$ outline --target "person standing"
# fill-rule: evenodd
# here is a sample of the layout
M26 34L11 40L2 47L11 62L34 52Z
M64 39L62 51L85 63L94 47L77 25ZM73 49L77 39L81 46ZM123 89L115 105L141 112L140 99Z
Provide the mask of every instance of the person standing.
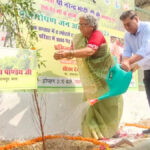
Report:
M77 65L79 70L80 79L84 90L84 101L87 101L89 99L93 99L102 95L108 91L108 87L105 80L110 67L114 65L114 60L108 47L107 43L103 34L97 29L98 25L98 22L96 17L90 14L84 14L86 15L80 16L79 21L80 33L74 36L73 41L72 49L68 50L63 49L61 50L57 50L54 55L54 59L59 60L65 58L76 58ZM121 95L117 96L111 97L97 103L89 108L87 113L86 113L82 122L82 135L85 137L91 137L96 139L100 139L103 137L109 138L116 134L118 130L118 128L122 114L123 106L123 100Z
M125 46L123 54L123 60L121 64L121 67L125 70L130 71L130 70L134 71L140 68L142 68L144 71L144 83L147 97L149 105L150 105L150 22L146 22L140 21L136 13L132 10L128 10L128 11L123 12L120 17L120 19L122 22L127 32L126 33L124 38L125 42ZM144 130L143 133L150 133L150 129L148 130Z

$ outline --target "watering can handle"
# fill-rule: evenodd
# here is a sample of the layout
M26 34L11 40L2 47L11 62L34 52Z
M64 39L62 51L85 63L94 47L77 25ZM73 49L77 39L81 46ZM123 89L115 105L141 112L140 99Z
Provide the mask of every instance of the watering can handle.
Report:
M115 69L112 67L110 67L107 77L108 80L108 77L110 81L112 77L112 72L114 74L115 73ZM117 57L115 55L114 58L115 65L118 64L120 68L120 64L117 63Z
M111 67L108 73L108 75L107 75L107 80L109 78L110 81L112 77L115 74L117 68L120 68L121 66L120 64L116 64L114 67ZM115 67L116 66L116 67Z
M115 72L114 68L112 68L114 67L110 68L109 73L108 71L107 79L111 80L113 75Z

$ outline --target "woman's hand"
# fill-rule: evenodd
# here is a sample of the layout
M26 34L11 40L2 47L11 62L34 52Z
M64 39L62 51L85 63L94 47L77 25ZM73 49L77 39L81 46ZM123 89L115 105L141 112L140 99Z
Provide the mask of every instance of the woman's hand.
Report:
M63 48L64 47L60 44L56 45L54 45L55 50L62 50Z
M54 53L54 59L58 60L61 59L65 58L69 58L71 53L70 50L56 50L58 51Z

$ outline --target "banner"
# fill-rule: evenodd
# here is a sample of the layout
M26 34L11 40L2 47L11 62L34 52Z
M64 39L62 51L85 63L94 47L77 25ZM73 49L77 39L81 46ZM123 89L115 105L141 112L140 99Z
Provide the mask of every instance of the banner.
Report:
M124 30L122 25L119 19L121 12L128 9L134 9L134 0L74 0L42 0L40 1L36 1L36 8L40 11L33 17L35 24L34 28L38 33L39 37L39 41L37 44L37 48L41 49L41 54L43 59L46 60L46 68L39 69L38 84L38 88L47 88L55 91L59 90L63 91L67 90L74 91L82 91L82 87L79 76L78 70L75 59L65 59L58 61L54 60L53 56L55 51L55 47L60 47L65 49L69 49L71 44L72 38L75 34L80 32L78 23L79 16L84 13L90 13L96 16L98 20L99 25L99 29L104 35L111 48L113 52L112 47L115 47L113 42L118 39L120 42L120 54L123 50L123 44ZM137 74L134 74L132 88L137 88L137 82L136 78ZM24 16L27 15L22 11L19 13ZM120 57L121 61L121 54Z
M36 89L37 87L37 74L36 69L37 65L36 60L36 54L34 51L30 50L25 50L14 48L8 48L0 47L0 86L0 90L10 90L29 89Z

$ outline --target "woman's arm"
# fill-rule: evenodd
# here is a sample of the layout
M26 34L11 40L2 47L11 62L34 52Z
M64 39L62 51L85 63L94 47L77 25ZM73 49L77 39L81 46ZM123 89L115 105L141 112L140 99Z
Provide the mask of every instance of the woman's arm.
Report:
M87 57L93 55L95 52L95 50L89 47L84 47L86 48L71 50L60 50L56 52L55 51L54 58L57 60L65 58L74 58L72 57L80 58Z
M64 58L71 58L75 57L78 58L82 58L90 56L94 54L103 43L106 43L106 41L103 35L100 31L96 30L92 33L92 34L89 40L88 41L87 46L84 48L72 50L63 50L57 51L54 55L54 57L56 60Z

